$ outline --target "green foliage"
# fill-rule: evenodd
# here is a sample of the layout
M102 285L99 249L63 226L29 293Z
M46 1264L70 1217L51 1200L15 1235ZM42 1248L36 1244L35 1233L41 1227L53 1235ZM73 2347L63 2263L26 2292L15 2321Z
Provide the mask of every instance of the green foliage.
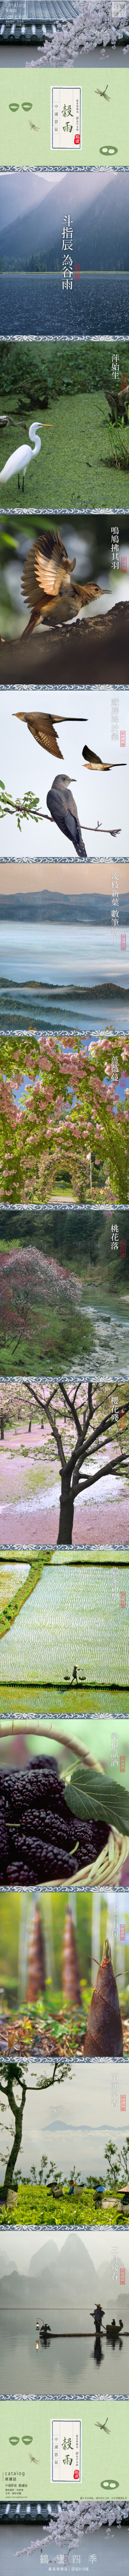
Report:
M109 1199L127 1204L129 1197L129 1089L119 1093L118 1084L129 1080L129 1039L117 1036L117 1083L113 1072L112 1031L90 1046L89 1053L86 1044L75 1038L71 1048L71 1039L43 1038L36 1040L32 1032L25 1038L10 1035L0 1042L0 1191L2 1200L19 1201L33 1200L41 1205L53 1195L68 1189L70 1195L84 1205L86 1200L108 1204ZM19 1089L19 1100L15 1101L15 1089ZM29 799L27 805L33 808L33 798Z
M68 2185L64 2183L62 2188L60 2177L58 2185L51 2187L51 2183L40 2184L24 2182L18 2185L16 2205L13 2200L13 2211L9 2210L3 2202L0 2211L0 2225L13 2226L51 2226L57 2227L95 2226L99 2227L123 2225L128 2227L128 2213L123 2209L119 2186L114 2189L109 2187L109 2191L103 2188L102 2198L98 2201L96 2180L91 2176L86 2187L82 2186L74 2181Z
M15 813L17 817L17 823L19 831L21 832L21 820L29 821L30 816L36 825L42 818L41 811L39 805L39 799L34 795L32 791L26 791L22 800L19 799L13 800L12 795L7 793L4 783L0 778L0 819L4 819L6 812L11 813Z
M30 400L42 408L44 399L45 407L49 394L54 401L63 392L72 395L81 391L92 391L112 385L112 359L113 343L93 340L65 342L49 341L47 345L47 359L43 341L18 341L0 340L0 400L4 396L15 400L17 413L24 411L24 404L30 408ZM121 340L118 345L120 379L122 368L129 374L129 361L128 344Z
M106 396L112 385L112 342L47 342L47 358L44 343L9 341L0 344L0 402L7 415L0 439L0 462L2 468L13 445L13 423L14 427L14 447L26 436L28 418L37 414L40 428L41 448L39 458L31 458L27 468L26 490L28 507L58 510L92 507L96 510L118 505L118 473L119 477L119 508L127 505L127 460L129 453L129 430L120 423L112 429ZM9 507L14 507L14 480L12 475L9 485ZM119 354L120 375L124 360L127 369L127 355L122 344ZM20 512L21 496L17 478L17 507Z

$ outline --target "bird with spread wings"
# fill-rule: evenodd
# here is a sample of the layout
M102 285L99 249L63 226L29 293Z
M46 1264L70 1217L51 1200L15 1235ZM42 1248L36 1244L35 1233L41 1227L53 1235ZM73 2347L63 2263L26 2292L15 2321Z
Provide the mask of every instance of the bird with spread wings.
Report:
M29 549L24 566L21 582L21 590L28 608L30 607L29 631L34 629L54 608L54 614L60 600L70 607L74 604L78 609L100 594L99 586L89 581L85 584L80 583L72 584L72 575L76 565L76 556L71 560L68 556L63 539L56 527L54 532L48 529L37 535L34 543Z

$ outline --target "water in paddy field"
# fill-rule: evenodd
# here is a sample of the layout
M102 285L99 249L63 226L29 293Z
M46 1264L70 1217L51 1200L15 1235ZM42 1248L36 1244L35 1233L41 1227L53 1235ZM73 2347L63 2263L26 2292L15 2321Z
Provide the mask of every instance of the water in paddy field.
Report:
M104 272L97 271L80 275L80 284L73 278L72 291L63 290L62 274L43 274L36 272L3 272L0 276L0 336L12 338L18 335L51 338L69 338L112 334L116 338L121 332L125 336L129 329L129 272Z

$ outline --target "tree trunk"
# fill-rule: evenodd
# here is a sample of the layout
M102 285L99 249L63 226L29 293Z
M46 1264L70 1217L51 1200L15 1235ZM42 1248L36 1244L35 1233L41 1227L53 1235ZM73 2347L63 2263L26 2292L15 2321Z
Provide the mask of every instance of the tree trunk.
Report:
M15 2134L11 2151L7 2161L4 2184L3 2181L0 2190L0 2207L3 2203L7 2208L8 2192L13 2182L13 2177L22 2139L22 2130L23 2110L25 2106L26 2096L26 2084L23 2080L19 2104L17 2106L14 2094L13 2087L17 2069L14 2067L13 2071L9 2068L7 2083L6 2097L10 2109L14 2115L15 2119Z
M72 1545L72 1534L74 1514L74 1502L73 1493L65 1483L65 1491L61 1495L60 1506L59 1529L57 1543L57 1547L62 1546L63 1547Z
M3 1411L1 1411L1 1428L0 1433L1 1441L4 1441L4 1422Z

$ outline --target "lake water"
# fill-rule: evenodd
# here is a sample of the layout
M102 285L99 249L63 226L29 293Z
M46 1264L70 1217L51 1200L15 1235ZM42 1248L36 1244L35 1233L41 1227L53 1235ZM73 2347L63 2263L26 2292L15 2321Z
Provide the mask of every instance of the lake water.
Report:
M92 985L110 982L123 988L127 982L127 993L129 981L129 926L126 927L126 951L121 951L121 929L118 934L118 944L112 944L111 930L109 926L85 922L84 918L80 921L76 919L69 920L66 915L66 920L41 919L17 920L1 918L0 935L1 973L19 986L23 985L34 976L41 987L41 974L43 980L43 984L53 988L53 1010L54 1008L54 993L57 983L62 997L62 983L69 992L69 987L74 983L82 989Z
M102 2342L101 2357L98 2364L95 2354L93 2331L89 2332L89 2337L70 2334L52 2339L50 2347L44 2350L40 2344L36 2352L36 2324L31 2315L25 2331L22 2320L17 2324L12 2314L11 2323L9 2317L4 2318L2 2300L2 2323L0 2381L1 2393L22 2395L23 2388L25 2393L47 2398L55 2396L86 2397L99 2395L128 2396L129 2390L129 2342L123 2340L121 2351L118 2343L114 2350L104 2337Z
M72 292L63 293L62 275L44 275L36 273L6 272L0 275L0 334L3 338L23 335L66 338L111 334L116 338L121 332L125 336L129 329L129 272L111 272L101 273L97 271L85 273L80 279L80 286L73 281Z

